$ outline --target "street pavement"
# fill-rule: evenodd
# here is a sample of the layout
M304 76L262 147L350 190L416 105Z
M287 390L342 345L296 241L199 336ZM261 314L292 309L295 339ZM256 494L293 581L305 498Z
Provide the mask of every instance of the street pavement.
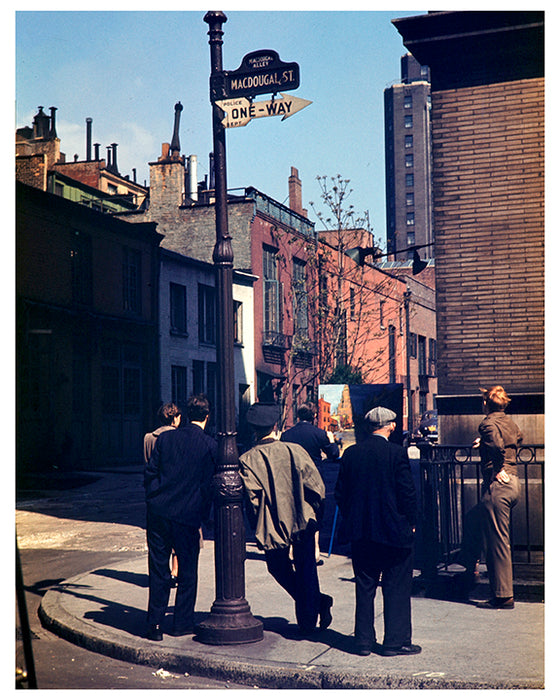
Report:
M47 629L87 649L136 664L144 664L168 673L186 673L240 683L258 688L291 689L358 689L372 688L413 689L541 689L545 685L544 620L543 583L516 580L517 601L514 610L487 610L477 608L473 602L455 602L427 591L420 577L415 579L415 592L412 602L413 642L422 646L421 655L384 657L373 653L365 658L353 653L354 587L351 563L343 548L335 546L329 557L330 533L328 529L322 533L322 564L318 569L322 591L334 597L333 620L329 628L308 638L299 637L292 601L267 572L265 561L249 535L245 568L245 595L254 616L264 624L263 640L253 643L229 645L206 645L191 635L178 638L169 635L174 594L173 590L162 642L153 642L144 638L148 592L147 553L128 548L122 539L122 559L53 584L41 600L40 618ZM207 617L215 597L214 578L214 542L207 538L200 556L196 623ZM383 632L382 596L380 591L376 599L376 630L381 641ZM484 579L471 596L473 601L486 598L489 593ZM331 520L335 505L327 503Z

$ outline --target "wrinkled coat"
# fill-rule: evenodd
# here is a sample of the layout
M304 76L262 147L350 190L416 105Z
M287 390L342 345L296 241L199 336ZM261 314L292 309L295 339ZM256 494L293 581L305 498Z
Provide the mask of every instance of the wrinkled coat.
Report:
M310 521L319 521L322 505L325 495L324 483L317 468L308 453L299 445L272 440L265 440L258 444L240 457L240 472L247 493L249 516L255 529L256 540L260 548L267 550L288 547L297 533L304 531Z

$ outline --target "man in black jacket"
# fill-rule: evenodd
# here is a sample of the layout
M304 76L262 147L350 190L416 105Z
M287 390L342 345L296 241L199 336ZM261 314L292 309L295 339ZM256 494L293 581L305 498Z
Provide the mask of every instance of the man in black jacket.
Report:
M316 466L320 469L322 461L322 452L328 460L336 460L339 455L339 450L332 434L324 430L313 424L315 416L315 409L312 404L306 403L300 406L297 411L298 421L293 427L283 432L281 436L281 441L285 442L289 442L301 445L311 456Z
M351 543L351 554L356 587L355 627L354 632L357 654L367 655L373 650L384 656L419 653L422 647L412 644L411 603L413 561L413 540L416 518L416 494L406 449L389 441L389 437L396 427L396 414L387 408L377 407L366 413L365 422L372 432L367 438L345 450L335 490L335 497L343 519L343 533ZM381 577L384 603L384 645L377 645L374 624L374 599Z
M196 599L198 559L200 548L199 526L208 518L211 504L211 482L216 462L216 441L204 432L209 413L209 403L204 395L190 397L187 406L188 423L181 423L175 430L164 432L158 436L144 475L147 509L147 535L149 570L149 598L147 620L148 626L147 637L154 641L162 641L162 625L169 599L171 579L169 566L170 554L173 549L178 557L178 573L172 635L177 636L192 633L194 626L194 608Z

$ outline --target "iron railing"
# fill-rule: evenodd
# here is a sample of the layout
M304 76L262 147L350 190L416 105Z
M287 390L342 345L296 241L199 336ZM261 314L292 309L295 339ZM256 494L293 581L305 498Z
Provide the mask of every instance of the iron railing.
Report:
M443 445L421 444L420 448L419 475L422 512L421 533L419 539L419 566L425 575L434 576L439 568L449 566L460 549L465 516L481 500L482 478L478 450L466 445ZM514 561L530 564L542 564L544 555L544 445L522 445L517 452L517 465L521 491L519 500L512 512L511 527L511 538Z

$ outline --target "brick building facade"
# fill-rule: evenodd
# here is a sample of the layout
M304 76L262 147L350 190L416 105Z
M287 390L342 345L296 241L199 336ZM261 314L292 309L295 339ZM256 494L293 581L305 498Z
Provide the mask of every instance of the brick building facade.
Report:
M470 441L481 414L479 387L500 383L513 397L511 412L515 414L528 442L543 442L544 340L544 12L505 12L435 12L393 21L406 46L419 62L430 66L432 81L433 167L434 216L437 300L439 408L442 438L448 442Z

